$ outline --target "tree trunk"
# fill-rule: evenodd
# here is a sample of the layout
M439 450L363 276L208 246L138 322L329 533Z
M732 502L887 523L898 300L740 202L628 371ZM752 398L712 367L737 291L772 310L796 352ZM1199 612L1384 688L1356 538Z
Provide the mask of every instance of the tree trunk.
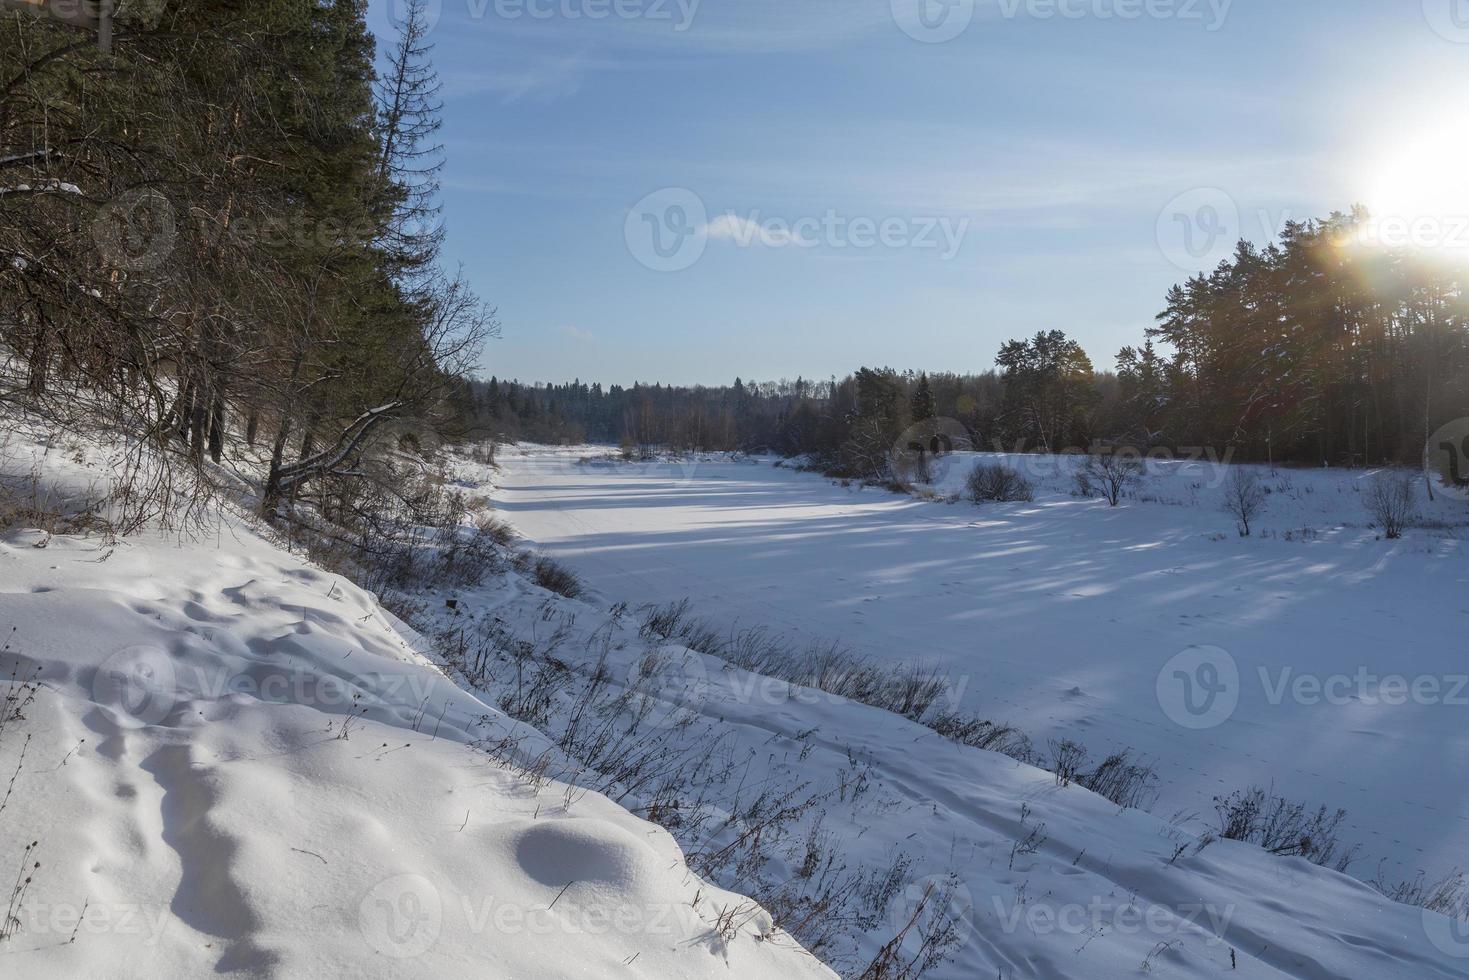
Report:
M31 396L40 397L45 393L47 382L47 369L50 357L46 326L44 318L38 321L34 334L32 346L28 359L28 387Z
M176 426L177 437L187 445L196 397L196 387L191 379L185 385L183 392L178 401L178 411L173 421Z
M208 448L210 456L213 462L217 463L221 462L223 447L225 423L225 405L222 395L217 390L210 406L210 414L208 438Z
M281 420L273 446L269 470L262 496L262 507L268 511L279 501L281 472L285 447L290 434L289 417L285 415Z
M191 459L196 466L202 464L208 414L206 403L206 394L196 391L191 410L189 422L189 451Z

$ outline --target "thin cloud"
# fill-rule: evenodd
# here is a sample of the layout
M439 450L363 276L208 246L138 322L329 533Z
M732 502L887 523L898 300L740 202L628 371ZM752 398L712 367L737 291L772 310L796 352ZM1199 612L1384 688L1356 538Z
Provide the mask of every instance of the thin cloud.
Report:
M446 72L443 77L445 93L454 98L490 94L498 96L503 103L507 104L526 99L550 100L574 96L581 91L586 78L591 72L608 67L606 63L579 53L522 60L522 64L468 72Z
M791 232L762 225L751 219L731 213L727 213L717 217L707 225L706 232L711 240L728 241L743 246L759 244L774 248L784 247L793 243L794 239Z

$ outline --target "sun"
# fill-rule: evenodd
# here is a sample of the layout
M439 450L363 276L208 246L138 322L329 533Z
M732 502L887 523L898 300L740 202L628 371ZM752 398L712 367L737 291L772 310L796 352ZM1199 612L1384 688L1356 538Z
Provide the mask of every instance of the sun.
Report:
M1469 254L1469 119L1442 118L1418 131L1396 135L1384 140L1381 154L1369 173L1365 202L1372 216L1371 234L1382 245Z

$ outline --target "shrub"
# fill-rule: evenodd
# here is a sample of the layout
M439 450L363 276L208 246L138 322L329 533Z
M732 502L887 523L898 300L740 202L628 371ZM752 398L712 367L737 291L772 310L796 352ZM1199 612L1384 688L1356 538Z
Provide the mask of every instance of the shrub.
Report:
M1215 807L1220 823L1220 836L1226 839L1252 843L1278 855L1303 857L1313 863L1343 871L1356 859L1356 846L1341 850L1340 827L1346 816L1346 810L1329 811L1324 805L1313 812L1303 804L1290 802L1258 786L1221 798L1215 797Z
M657 637L670 642L677 642L690 650L714 656L724 656L727 645L718 629L705 620L691 616L689 599L685 599L665 606L649 605L638 608L644 617L638 634L645 639Z
M579 598L585 591L584 584L573 572L547 556L537 556L532 567L533 579L537 585L550 591L571 599Z
M1030 481L1012 468L998 464L978 463L967 477L966 486L969 498L976 503L987 502L1031 502L1034 498L1034 489Z
M501 548L507 548L515 541L516 533L510 525L501 519L491 516L487 516L480 520L478 527L479 532L488 538Z
M1059 742L1053 740L1049 744L1050 754L1049 767L1054 774L1058 786L1069 786L1072 782L1076 782L1087 756L1086 749L1073 741L1067 739Z
M1235 518L1240 537L1251 536L1251 523L1263 507L1267 497L1267 491L1254 471L1237 466L1232 471L1224 487L1224 509Z
M1366 497L1365 504L1374 521L1388 539L1400 539L1406 528L1417 520L1417 507L1411 481L1407 476L1381 473L1373 478Z
M1146 475L1146 467L1142 459L1130 453L1091 454L1083 467L1075 476L1078 492L1085 497L1100 495L1113 507L1117 506L1126 491L1141 482Z
M952 711L938 714L924 723L942 737L970 747L996 752L1026 763L1035 762L1035 754L1030 738L1013 725L995 723L965 712Z
M1152 801L1157 778L1155 769L1150 765L1133 762L1128 751L1111 754L1093 770L1084 769L1089 755L1085 748L1070 739L1049 742L1050 757L1047 764L1054 774L1057 785L1064 787L1074 783L1095 793L1123 808L1143 808Z
M471 529L445 525L439 532L437 553L420 570L420 580L423 585L471 586L480 583L490 572L500 570L505 564L493 533L481 524Z
M686 598L676 603L671 603L665 606L648 605L640 609L644 616L639 633L643 638L660 637L667 640L673 639L689 614L690 601Z
M524 550L516 550L509 553L508 560L511 568L520 575L531 575L538 557L531 552Z
M1369 883L1393 901L1421 908L1459 919L1469 919L1469 880L1463 871L1457 869L1440 879L1430 879L1424 871L1419 871L1414 879L1396 883L1390 883L1384 879L1380 867L1377 876Z
M1107 799L1119 807L1143 809L1150 805L1155 797L1154 786L1157 781L1156 770L1151 764L1132 762L1129 752L1125 751L1108 756L1094 771L1081 774L1077 777L1078 784Z

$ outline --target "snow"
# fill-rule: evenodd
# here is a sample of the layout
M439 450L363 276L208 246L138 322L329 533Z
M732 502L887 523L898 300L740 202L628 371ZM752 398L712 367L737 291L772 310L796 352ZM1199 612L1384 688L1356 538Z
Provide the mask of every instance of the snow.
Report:
M0 944L0 976L193 978L219 972L264 977L823 977L831 974L743 900L693 876L670 834L598 795L534 773L535 760L558 758L540 735L450 682L411 644L416 636L352 584L281 550L241 517L221 511L205 536L147 533L118 542L21 528L0 536L1 675L38 676L42 689L0 741L0 780L21 769L0 821L0 863L40 863L15 911L20 932ZM55 447L10 437L3 476L21 484L36 474L43 497L83 496L106 477L97 446ZM731 930L716 926L725 909L743 909Z
M1370 472L1280 469L1254 539L1240 539L1220 506L1223 471L1203 463L1158 465L1147 487L1117 509L1069 495L1071 460L1026 461L1040 487L1033 505L949 505L850 487L757 461L707 458L651 464L584 463L590 449L503 451L496 505L532 542L585 575L599 605L692 599L694 610L720 624L763 625L795 635L834 638L874 657L935 662L951 673L955 702L1027 730L1041 747L1048 738L1075 737L1097 756L1127 746L1156 761L1162 782L1153 815L1123 812L1007 760L948 745L912 725L853 705L774 706L748 686L712 696L720 719L788 737L815 726L831 773L854 745L892 795L885 825L854 814L851 828L877 860L897 847L920 856L919 874L959 870L976 905L1023 906L1022 891L1048 907L1138 903L1174 910L1191 902L1232 910L1224 941L1239 952L1242 976L1469 976L1469 951L1442 917L1392 905L1352 879L1225 841L1163 869L1179 834L1191 840L1214 824L1214 797L1257 784L1293 799L1350 811L1343 837L1362 846L1357 875L1410 879L1419 868L1441 876L1460 866L1468 839L1462 782L1452 777L1466 750L1464 666L1457 642L1469 612L1462 501L1442 501L1428 515L1437 525L1392 542L1378 539L1359 501ZM977 930L952 975L1120 976L1135 973L1154 931L1126 940L1108 922L1107 939L1066 934L1066 941ZM1236 700L1198 718L1186 710L1175 672L1194 678L1204 662L1237 668ZM1023 801L1050 839L1027 874L1003 874ZM1220 947L1189 941L1168 975L1213 975ZM939 482L941 492L960 485L967 457ZM710 662L711 692L726 674Z
M44 180L37 184L21 184L6 186L0 186L0 195L23 193L37 193L50 191L75 195L83 195L82 190L75 184L55 179Z
M1135 976L1416 980L1469 976L1465 930L1440 915L1391 902L1353 877L1204 834L1208 819L1174 818L1171 802L1131 811L1005 756L957 745L898 715L733 668L716 659L640 634L637 613L608 607L692 596L701 615L843 640L877 657L923 656L955 670L954 700L1019 723L1034 736L1073 734L1099 754L1115 740L1158 757L1165 800L1225 792L1278 776L1279 789L1314 802L1314 789L1376 792L1352 819L1450 855L1460 801L1411 751L1437 750L1448 765L1459 738L1449 709L1259 704L1246 688L1233 715L1215 728L1183 728L1158 703L1158 676L1180 652L1226 646L1245 676L1269 655L1318 672L1376 653L1373 641L1407 635L1415 670L1452 669L1451 629L1463 606L1463 557L1452 527L1379 542L1354 509L1359 474L1296 472L1278 481L1258 539L1238 540L1203 471L1164 475L1118 510L1066 495L1064 472L1044 477L1034 505L947 505L837 485L761 461L708 458L651 466L581 463L582 450L502 450L501 471L460 460L455 480L592 581L586 602L555 597L508 568L477 586L417 594L410 628L349 582L284 551L226 508L206 535L146 534L116 542L30 529L0 535L0 627L15 626L0 667L39 668L45 685L20 731L31 735L15 794L0 817L0 862L37 840L40 866L20 908L21 932L0 946L7 976L183 978L224 971L260 976L815 977L832 975L730 886L796 881L806 842L823 842L840 892L824 957L854 976L930 894L955 924L955 945L931 977L1078 980ZM553 745L589 703L575 694L598 684L637 694L614 765L649 751L706 803L663 828L647 821L649 794L561 754ZM10 440L2 474L23 483L39 473L47 496L95 499L103 482L97 448ZM542 734L499 707L537 674L535 659L515 660L501 633L553 654L569 685L547 701ZM768 825L768 844L717 866L719 883L694 875L684 858L730 847L755 799L792 805L789 826ZM489 670L470 669L431 639L447 626L474 640L495 636ZM1440 816L1411 838L1399 788L1414 777ZM13 771L21 744L9 728L0 739L0 778ZM1284 631L1290 641L1253 654L1248 643ZM1309 541L1272 536L1309 523Z

